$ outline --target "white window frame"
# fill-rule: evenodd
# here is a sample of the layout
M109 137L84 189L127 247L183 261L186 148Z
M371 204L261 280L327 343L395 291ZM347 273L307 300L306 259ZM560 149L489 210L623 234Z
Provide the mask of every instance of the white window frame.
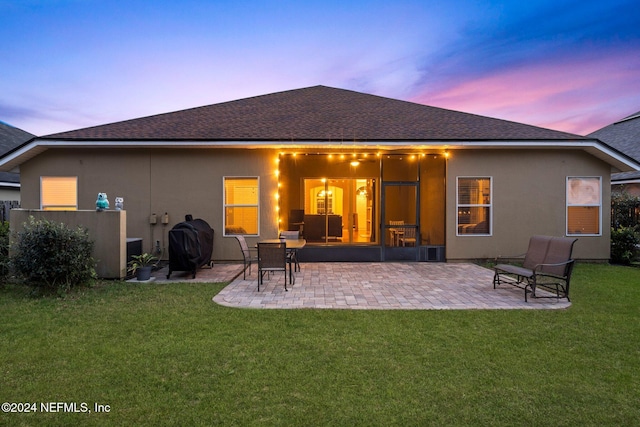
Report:
M223 176L222 184L223 188L223 214L222 212L223 220L222 228L223 230L223 236L233 236L236 234L227 234L226 229L226 213L228 207L257 207L257 234L243 234L244 236L255 237L259 236L260 234L261 211L260 208L260 176ZM257 180L257 204L226 204L226 179L253 179Z
M602 198L603 194L602 181L602 176L567 176L565 188L566 192L565 207L565 231L567 236L602 236L602 217L603 213ZM598 228L599 232L594 234L580 233L569 233L569 207L598 207L599 210L598 215ZM591 203L587 202L581 203L570 203L570 181L573 179L597 179L599 184L599 198L597 203Z
M56 208L53 210L70 210L74 211L78 210L78 176L59 176L48 175L40 177L40 210L46 210L49 208ZM43 200L43 181L47 179L54 179L56 178L75 179L76 188L75 201L75 205L44 205Z
M456 221L456 236L463 237L491 237L493 234L493 202L494 198L493 185L493 176L456 176L456 209L455 213ZM461 208L471 208L473 207L481 207L479 208L488 207L489 209L489 233L484 234L476 233L459 233L459 213ZM459 204L459 181L462 179L489 179L489 204Z

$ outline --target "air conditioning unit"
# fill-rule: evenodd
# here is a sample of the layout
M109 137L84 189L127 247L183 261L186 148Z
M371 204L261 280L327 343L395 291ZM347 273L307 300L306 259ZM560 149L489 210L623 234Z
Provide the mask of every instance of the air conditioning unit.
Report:
M133 256L142 255L142 250L143 238L126 238L126 259L128 264L131 261Z

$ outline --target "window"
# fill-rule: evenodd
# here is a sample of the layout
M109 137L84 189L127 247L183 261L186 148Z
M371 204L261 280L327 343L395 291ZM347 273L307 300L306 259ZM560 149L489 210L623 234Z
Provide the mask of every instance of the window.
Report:
M259 235L259 182L257 177L224 177L224 222L225 228L224 235L234 235L238 234L247 235Z
M41 177L41 209L46 210L77 210L77 177Z
M317 194L316 205L318 214L333 214L333 192L330 190L326 191L321 189ZM324 207L326 202L326 208Z
M567 177L567 235L601 235L601 177Z
M457 235L491 235L492 179L489 177L457 177Z

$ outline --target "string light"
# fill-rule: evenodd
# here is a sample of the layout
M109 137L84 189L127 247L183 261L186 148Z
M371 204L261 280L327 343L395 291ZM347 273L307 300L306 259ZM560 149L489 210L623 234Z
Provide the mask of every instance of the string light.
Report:
M422 151L407 152L401 153L379 151L377 152L365 152L359 153L355 152L349 153L322 153L318 152L314 153L284 152L279 153L279 158L274 159L278 165L281 161L281 156L290 156L295 159L298 155L311 156L324 156L328 160L333 160L336 156L341 160L346 160L348 156L353 159L350 163L351 166L358 166L362 161L370 156L374 156L378 158L386 157L390 159L395 157L399 160L413 160L425 158L432 155L431 153L426 153ZM433 154L434 159L438 158L438 156L442 156L445 158L449 158L450 154L446 148L439 154ZM280 172L276 172L277 177Z

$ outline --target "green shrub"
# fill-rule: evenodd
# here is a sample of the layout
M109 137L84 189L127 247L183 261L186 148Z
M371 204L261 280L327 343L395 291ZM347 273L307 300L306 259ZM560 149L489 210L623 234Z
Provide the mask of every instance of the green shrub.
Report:
M611 224L613 228L628 227L632 227L640 225L639 220L638 209L640 209L640 197L631 195L625 191L614 191L611 195L612 207Z
M621 228L611 230L611 263L628 265L635 260L638 253L638 246L640 243L640 238L637 231L634 227L619 227Z
M9 256L9 222L3 221L0 224L0 280L5 278L8 276L10 263Z
M76 286L86 284L95 277L94 261L91 255L93 250L93 242L89 238L87 230L82 228L70 229L64 224L46 220L35 220L30 216L29 222L24 224L23 230L18 233L11 260L16 273L23 277L28 284L61 292L65 292Z

